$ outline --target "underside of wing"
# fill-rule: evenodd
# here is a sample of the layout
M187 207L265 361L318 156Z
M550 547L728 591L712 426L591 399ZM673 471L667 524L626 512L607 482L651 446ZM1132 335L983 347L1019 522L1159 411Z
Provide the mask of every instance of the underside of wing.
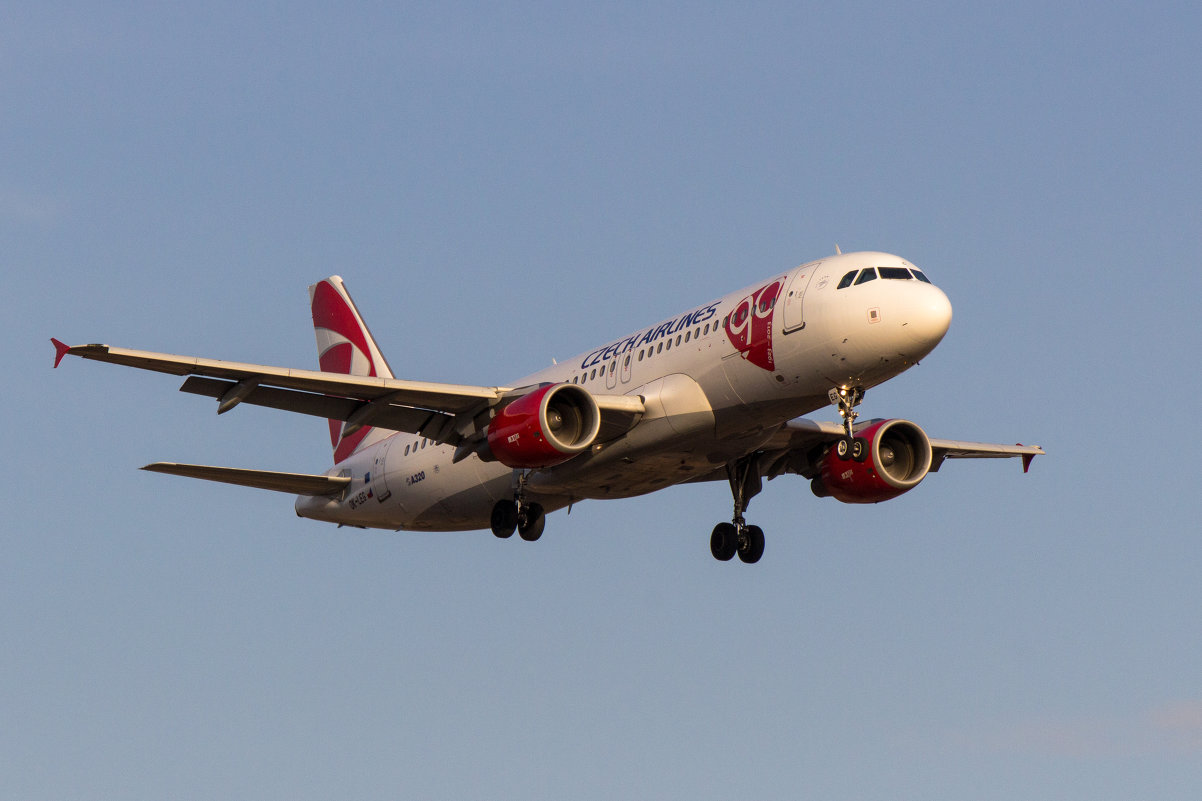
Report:
M1036 455L1047 455L1040 446L1027 446L1020 444L1010 445L957 441L941 439L930 439L933 456L931 472L937 471L944 459L973 458L1021 458L1025 473Z
M838 423L798 418L787 423L770 439L763 449L767 458L761 461L761 471L770 478L783 472L798 472L806 475L813 470L814 459L820 451L845 435L843 426ZM1024 473L1036 455L1046 455L1040 446L1010 445L929 438L931 453L930 472L936 472L946 459L978 458L1022 458ZM868 420L856 426L857 432L880 422L880 420ZM810 465L810 469L798 469L803 465Z
M218 414L244 403L343 421L342 438L365 426L417 434L443 444L458 446L480 441L495 410L534 389L447 384L284 368L118 348L100 344L68 346L55 339L56 365L66 355L187 377L179 390L218 399ZM601 418L599 441L611 440L629 431L645 412L642 399L636 396L594 395Z
M156 462L140 468L149 471L295 494L312 496L335 495L341 492L351 481L350 477L304 474L166 462Z

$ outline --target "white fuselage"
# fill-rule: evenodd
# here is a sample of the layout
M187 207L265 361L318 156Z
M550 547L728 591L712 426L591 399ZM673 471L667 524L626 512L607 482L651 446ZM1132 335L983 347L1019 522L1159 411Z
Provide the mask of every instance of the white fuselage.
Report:
M896 256L882 253L849 253L806 264L677 315L517 381L515 387L564 382L580 385L595 395L635 395L643 397L646 413L629 433L607 442L604 433L588 451L558 466L531 472L526 489L548 512L581 499L627 497L723 472L726 464L756 451L784 422L829 404L828 391L837 387L873 387L903 372L931 351L947 332L952 306L943 292L923 279L900 277L914 266ZM513 497L516 471L498 462L486 462L473 455L454 464L454 449L410 434L373 430L367 445L328 472L353 479L348 491L338 498L302 496L295 502L298 515L343 524L394 529L461 530L489 528L489 514L497 500ZM887 268L874 278L839 288L845 275L867 268Z

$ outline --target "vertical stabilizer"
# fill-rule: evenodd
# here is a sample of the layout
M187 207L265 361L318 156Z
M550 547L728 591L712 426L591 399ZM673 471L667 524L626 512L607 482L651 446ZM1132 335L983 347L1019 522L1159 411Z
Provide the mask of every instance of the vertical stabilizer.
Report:
M332 276L309 287L312 316L316 337L320 368L324 371L358 376L392 378L393 374L350 296L340 276ZM346 437L342 436L344 421L330 419L329 424L335 463L339 462L366 445L379 441L392 433L367 426L358 429Z

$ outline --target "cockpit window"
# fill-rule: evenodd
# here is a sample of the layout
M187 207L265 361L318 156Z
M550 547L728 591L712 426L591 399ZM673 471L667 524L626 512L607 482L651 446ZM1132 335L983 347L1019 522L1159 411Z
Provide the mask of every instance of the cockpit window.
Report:
M875 268L867 268L862 270L858 278L856 279L855 284L858 285L868 282L877 278L877 274Z
M906 268L900 267L878 267L881 279L890 279L911 280L911 273Z
M851 285L857 273L858 272L854 270L845 274L837 285L837 289L842 289Z
M931 283L924 273L917 269L912 269L911 271L916 279L922 282Z

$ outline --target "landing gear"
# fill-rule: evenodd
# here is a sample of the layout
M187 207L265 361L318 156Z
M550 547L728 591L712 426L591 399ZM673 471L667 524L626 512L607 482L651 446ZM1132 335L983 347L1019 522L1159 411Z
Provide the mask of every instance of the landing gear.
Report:
M542 535L545 524L545 517L543 508L538 503L523 503L517 507L517 514L518 520L517 527L519 535L523 540L532 542L537 540Z
M759 561L763 554L765 545L765 538L763 530L759 527L754 525L750 525L745 528L743 537L740 541L738 549L738 555L741 561L748 564L753 564Z
M838 411L843 421L845 436L839 439L835 445L837 457L843 460L852 459L858 461L863 461L867 453L867 446L864 439L854 437L854 422L858 415L854 408L861 403L865 393L862 387L832 388L829 392L829 397L832 403L838 407Z
M738 539L736 527L730 523L718 523L712 531L710 544L712 556L720 561L728 561L734 557L738 547Z
M494 505L491 515L491 529L495 536L502 539L511 537L518 526L518 512L516 504L511 501L501 500Z
M542 505L525 500L525 489L527 478L527 472L517 472L513 500L499 500L492 509L490 523L493 534L502 539L511 537L516 530L522 539L531 542L538 540L542 534L545 526L545 514Z
M749 456L727 465L727 472L734 502L734 515L731 523L719 523L712 531L710 544L712 556L721 561L729 561L737 554L742 562L752 564L759 561L763 554L765 543L764 533L760 527L747 524L743 516L752 497L758 494L763 486L758 467L758 453Z
M503 539L511 537L516 530L522 540L535 541L542 535L545 525L545 516L543 508L540 504L531 502L520 503L502 499L494 505L491 515L490 525L494 535Z

